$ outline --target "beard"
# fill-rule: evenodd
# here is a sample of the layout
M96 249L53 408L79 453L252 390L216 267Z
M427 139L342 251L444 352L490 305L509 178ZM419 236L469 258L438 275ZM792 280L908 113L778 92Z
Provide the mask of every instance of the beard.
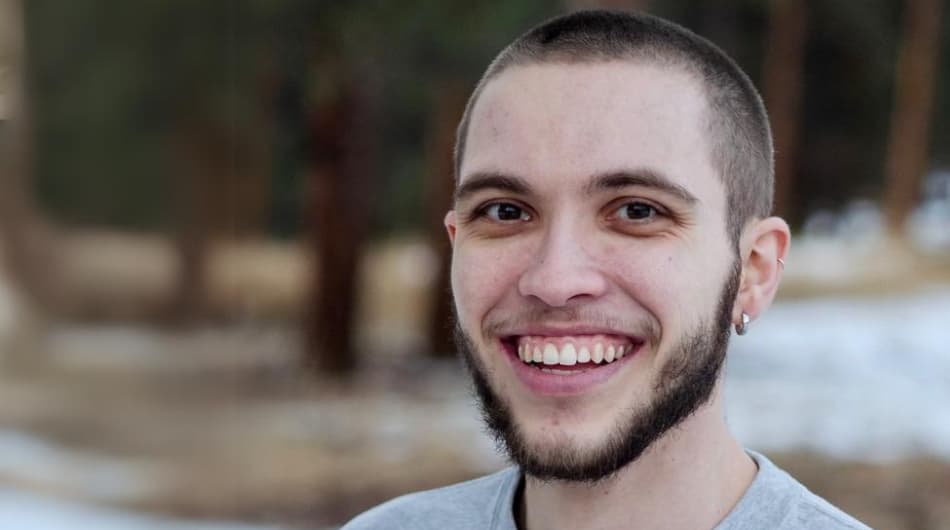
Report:
M543 481L556 480L593 483L609 478L639 457L658 440L710 400L725 359L730 333L732 308L738 288L740 273L739 262L736 258L722 290L715 313L711 318L703 320L674 344L671 355L658 372L653 391L653 400L642 409L632 409L616 423L599 447L581 451L578 447L534 448L519 427L508 403L490 384L488 373L471 338L455 319L455 341L461 356L471 376L476 397L489 433L502 451L528 475Z

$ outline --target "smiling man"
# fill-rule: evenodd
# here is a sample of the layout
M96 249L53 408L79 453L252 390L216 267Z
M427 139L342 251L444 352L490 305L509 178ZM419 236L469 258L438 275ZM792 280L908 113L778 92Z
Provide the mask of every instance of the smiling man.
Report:
M420 529L783 529L866 528L819 498L759 454L744 449L729 432L723 417L721 371L732 327L741 336L773 301L790 239L787 223L770 215L772 196L772 143L766 114L755 88L738 67L713 44L672 23L637 14L588 10L552 20L518 38L495 59L472 95L458 131L456 158L456 202L444 221L453 246L452 285L456 309L458 346L471 373L486 422L516 466L464 484L401 497L352 520L347 529L405 528Z

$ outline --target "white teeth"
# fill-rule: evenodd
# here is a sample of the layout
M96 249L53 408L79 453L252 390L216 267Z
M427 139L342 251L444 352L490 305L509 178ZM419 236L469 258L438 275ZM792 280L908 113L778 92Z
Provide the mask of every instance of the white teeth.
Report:
M596 364L609 363L622 358L627 354L633 351L633 346L628 344L618 345L606 345L602 342L595 342L591 345L576 346L574 342L566 342L558 348L557 344L550 342L538 343L532 340L528 340L518 345L517 350L519 359L526 363L534 363L549 366L559 365L568 366L573 366L577 364L592 363Z
M582 346L579 351L577 357L577 363L586 363L591 361L591 356L589 351L586 346Z
M543 363L546 365L554 365L558 364L559 360L558 352L554 345L550 343L546 343L544 348L543 355Z
M573 344L567 342L562 348L559 355L559 361L561 365L571 366L577 364L577 353L575 348Z
M602 343L599 342L595 344L593 354L592 352L591 360L596 364L600 364L604 359L604 347Z

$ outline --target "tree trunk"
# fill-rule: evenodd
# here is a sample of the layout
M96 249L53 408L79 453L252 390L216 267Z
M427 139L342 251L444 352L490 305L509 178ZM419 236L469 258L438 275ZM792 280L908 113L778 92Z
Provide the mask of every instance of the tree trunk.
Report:
M790 219L796 216L794 191L797 180L797 167L800 133L804 54L807 37L807 7L804 0L772 0L770 14L770 27L763 70L763 84L765 100L773 130L775 147L775 210L778 215Z
M931 115L933 107L939 40L941 0L907 0L904 5L904 19L903 38L897 59L895 97L886 163L886 187L884 197L884 207L888 228L892 235L900 237L906 220L917 202L923 176L926 171L930 137L929 132Z
M215 177L224 167L222 148L213 126L202 120L196 104L186 101L180 108L179 124L176 145L177 165L174 177L175 242L178 255L178 268L175 287L169 308L169 322L179 325L189 325L206 315L206 258L211 238L212 224L220 222L226 189L216 189Z
M312 123L313 152L316 160L310 176L307 223L317 255L305 325L308 342L308 359L318 372L341 374L352 372L358 364L354 344L359 265L363 242L366 235L373 176L376 170L377 151L374 139L376 124L375 96L370 83L350 81L337 89L315 113Z
M439 85L429 130L428 149L429 170L426 175L428 201L430 210L429 239L438 256L438 265L431 295L432 301L428 323L429 327L430 353L437 357L446 357L455 353L452 338L452 299L450 288L451 247L443 223L446 212L452 208L454 181L453 151L457 126L465 106L465 89L458 81L449 81Z
M35 343L43 334L45 323L44 314L61 306L59 260L54 259L51 227L47 225L34 202L30 184L31 180L32 133L26 75L25 21L20 0L0 0L0 191L0 288L0 359L8 370L28 370L42 365L43 357L36 355Z
M0 176L0 239L2 243L2 257L10 274L31 301L47 309L57 307L58 288L57 260L52 259L51 231L38 210L31 192L30 180L32 149L32 126L26 76L25 22L21 3L16 0L0 0L0 86Z

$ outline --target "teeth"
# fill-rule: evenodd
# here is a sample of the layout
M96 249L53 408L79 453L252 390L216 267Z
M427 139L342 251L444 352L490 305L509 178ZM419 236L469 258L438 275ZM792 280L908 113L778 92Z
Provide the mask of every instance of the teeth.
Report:
M596 364L600 364L604 359L604 349L603 344L599 342L595 344L593 354L592 352L591 360Z
M609 363L620 359L633 350L633 346L627 344L621 345L605 345L601 342L596 342L591 346L586 345L578 347L572 342L565 342L560 348L551 342L540 343L535 340L528 340L518 345L517 352L519 359L526 363L534 363L549 366L561 365L566 366L573 366L577 364L594 363L594 364Z
M553 344L547 343L544 348L543 355L543 363L546 365L556 365L559 361L559 357L557 349L555 348Z
M571 366L576 364L578 360L576 350L573 344L568 343L562 347L559 357L560 364L562 365Z
M586 346L582 346L578 352L577 361L579 363L586 363L591 361L591 356L589 351Z

